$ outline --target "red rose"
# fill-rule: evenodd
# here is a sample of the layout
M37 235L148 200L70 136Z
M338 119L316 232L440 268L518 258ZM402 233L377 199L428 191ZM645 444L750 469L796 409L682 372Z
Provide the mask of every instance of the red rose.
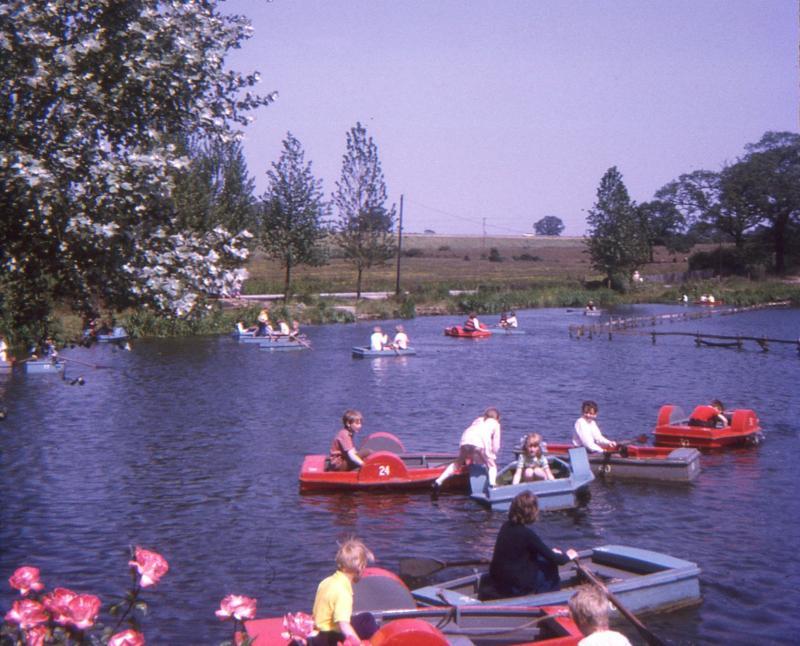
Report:
M135 567L140 575L140 586L143 588L156 584L169 568L167 561L158 553L137 546L135 549L135 560L128 562L130 566Z
M228 595L222 601L219 609L215 613L218 617L224 620L232 616L238 620L251 619L255 618L256 606L256 600L242 595Z
M40 572L38 568L30 566L24 566L17 569L9 579L9 583L12 588L19 590L22 595L26 595L31 591L38 591L44 588L44 584L39 580Z
M30 599L23 599L14 602L12 607L5 616L5 621L16 624L24 630L31 628L48 621L49 616L44 606L37 601Z
M90 594L80 594L68 602L70 615L69 622L80 630L84 630L93 626L100 610L101 602L97 596Z
M26 642L26 646L44 646L46 637L48 636L48 630L45 626L39 625L25 632Z
M64 588L57 588L45 596L43 600L45 607L52 613L54 621L61 625L65 625L71 621L71 613L69 603L78 596L75 592Z
M144 646L145 642L144 636L140 633L132 629L129 629L122 632L114 634L110 639L107 646Z

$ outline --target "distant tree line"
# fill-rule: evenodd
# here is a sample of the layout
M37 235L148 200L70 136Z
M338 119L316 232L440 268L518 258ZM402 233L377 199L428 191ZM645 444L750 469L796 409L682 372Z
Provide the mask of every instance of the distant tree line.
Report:
M746 145L743 156L718 171L700 170L681 175L657 191L653 200L637 204L630 199L619 170L614 166L605 173L598 188L596 201L587 218L589 230L586 242L593 267L604 274L609 285L624 289L633 272L653 259L653 248L661 244L674 253L688 251L698 243L725 242L734 246L732 251L720 250L711 254L696 254L689 260L692 268L706 268L743 273L759 265L777 274L783 274L800 261L800 135L788 132L766 132L758 143Z

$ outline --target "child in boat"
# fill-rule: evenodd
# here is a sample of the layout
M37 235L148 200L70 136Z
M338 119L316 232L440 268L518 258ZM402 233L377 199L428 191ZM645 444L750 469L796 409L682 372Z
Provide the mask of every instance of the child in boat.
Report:
M517 318L513 310L509 312L509 313L506 319L506 328L518 328L518 323Z
M346 471L360 468L364 463L362 458L354 447L353 436L361 430L363 422L363 416L358 410L348 409L342 416L343 428L338 431L331 444L329 459L329 471Z
M257 331L257 327L245 327L243 321L237 321L237 331L239 335L253 334Z
M577 626L585 636L578 644L578 646L631 646L629 640L622 634L609 629L609 603L604 593L596 586L585 585L578 588L576 592L570 597L568 603L571 615Z
M527 482L539 480L552 480L554 477L551 470L546 455L544 453L541 435L537 433L532 433L524 437L521 451L518 458L517 464L512 483L517 485L521 482Z
M433 483L432 498L437 499L442 485L458 468L470 463L484 464L488 470L490 487L496 485L497 472L496 459L500 449L500 440L501 432L499 411L492 407L485 410L483 415L475 419L471 424L462 434L460 441L459 455L455 462L451 463Z
M268 310L265 308L259 312L257 319L258 327L256 334L256 336L272 336L273 330L269 323L269 315Z
M289 333L289 338L293 340L298 340L300 336L300 326L299 321L295 319L292 322L292 327Z
M700 405L695 408L690 417L688 424L691 426L714 428L720 425L724 427L729 425L729 421L724 414L724 405L720 400L714 399L707 405Z
M568 549L565 553L558 549L553 549L547 546L530 526L539 516L538 498L529 491L523 491L512 500L508 514L508 518L501 527L497 537L489 571L491 583L495 592L504 597L547 592L560 589L559 565L563 565L578 557L576 550Z
M587 400L582 403L582 416L575 422L572 440L573 446L579 447L583 446L591 453L603 452L605 448L616 448L617 444L603 436L596 422L598 407L595 401Z
M507 313L504 311L500 313L499 327L504 328L508 327Z
M377 630L377 624L373 615L367 612L352 615L353 603L353 584L359 580L368 563L374 561L373 553L359 539L351 538L344 541L339 548L336 555L337 572L321 581L317 589L312 612L315 628L320 632L308 641L309 646L333 646L343 642L361 644L362 640L369 639Z
M379 351L383 350L388 343L388 336L384 334L380 326L376 326L373 328L373 332L370 338L370 346L371 350L375 351Z
M404 350L408 349L409 344L409 340L403 325L397 325L395 329L397 330L392 343L392 348L400 350Z
M482 329L482 325L478 320L475 312L470 312L467 320L463 326L464 331L474 331Z
M282 319L278 321L278 333L282 335L286 336L290 335L291 331L287 322Z

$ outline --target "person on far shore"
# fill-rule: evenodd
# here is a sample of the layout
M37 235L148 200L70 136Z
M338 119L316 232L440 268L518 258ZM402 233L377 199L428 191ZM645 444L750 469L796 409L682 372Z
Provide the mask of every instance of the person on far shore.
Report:
M468 316L467 320L463 326L464 331L474 331L482 329L482 325L478 319L475 312L470 312Z
M343 428L338 431L331 444L329 459L329 471L347 471L360 468L364 463L362 456L357 452L353 440L354 436L361 430L363 423L363 416L358 410L347 409L342 418Z
M374 351L379 351L383 350L388 343L388 336L384 334L380 326L376 326L373 328L373 332L370 338L370 349Z
M548 547L530 526L538 519L539 513L538 498L529 491L523 491L512 500L508 514L508 518L501 527L497 536L489 570L491 584L501 597L516 596L560 590L560 579L558 567L578 557L577 551L568 548L565 553L560 550Z
M617 446L616 442L610 440L603 436L596 422L598 407L597 403L590 400L582 402L582 415L575 423L572 441L573 445L577 447L583 446L591 453L603 452L605 448L615 449Z
M488 469L489 481L490 486L496 486L497 470L496 459L500 449L500 437L501 433L500 420L500 413L496 408L492 407L486 409L482 416L476 418L462 434L460 441L459 455L455 462L451 463L434 482L431 495L434 500L438 497L442 484L459 468L469 463L476 463L485 465Z
M395 327L396 332L392 344L391 344L394 349L400 350L404 350L408 349L409 345L409 340L403 325L400 324Z
M568 601L571 616L580 630L586 636L578 642L578 646L631 646L630 642L623 634L609 629L609 602L602 590L593 585L583 585L578 588Z
M701 405L696 407L690 416L688 424L690 426L713 428L719 426L724 427L729 425L729 421L724 413L724 405L720 400L714 399L707 405Z
M312 611L315 627L319 632L308 640L308 646L335 646L340 643L357 644L372 637L379 627L372 613L364 612L353 616L353 584L359 581L368 563L375 561L372 552L357 538L349 538L340 545L336 555L336 572L323 580L318 584Z
M554 477L543 449L543 444L541 435L537 433L532 433L525 436L523 440L522 449L519 455L515 472L513 477L512 484L518 484L521 482L529 482L539 480L552 480Z

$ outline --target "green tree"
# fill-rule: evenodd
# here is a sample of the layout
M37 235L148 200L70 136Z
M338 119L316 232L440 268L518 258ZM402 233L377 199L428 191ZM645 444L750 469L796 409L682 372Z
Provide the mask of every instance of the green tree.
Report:
M605 274L609 286L623 287L634 271L646 262L648 255L647 240L634 204L630 199L621 175L616 167L612 167L604 174L597 191L597 200L588 215L589 235L586 239L586 244L591 257L592 266Z
M665 246L670 252L683 251L688 251L690 247L687 243L685 232L685 218L672 202L657 200L641 203L636 206L636 210L647 244L649 262L654 262L654 247L660 245Z
M207 295L236 289L244 276L241 266L247 254L239 239L221 228L202 234L181 231L170 197L174 172L190 162L174 143L181 140L232 140L235 126L247 124L247 112L272 100L246 91L257 82L257 75L242 75L227 68L225 56L249 35L245 18L220 14L217 0L192 3L167 3L156 0L84 0L5 0L0 6L0 109L0 257L3 325L15 341L47 333L49 315L56 302L88 314L100 305L117 308L132 304L146 305L171 316L188 316L203 310L197 307Z
M279 161L272 163L272 170L267 172L270 184L268 190L262 197L261 245L270 256L279 260L285 269L284 298L289 300L291 285L291 272L293 267L304 264L318 264L325 259L319 244L326 233L324 224L329 209L323 199L322 181L315 178L311 170L312 162L305 163L305 154L300 142L289 132L283 142L283 148Z
M345 258L355 266L357 273L357 299L361 294L363 271L375 265L383 264L395 254L396 244L393 232L395 217L395 206L386 209L387 191L376 145L361 124L357 123L346 135L346 151L343 157L340 180L336 185L333 201L338 210L338 220L336 224L337 242L344 252Z
M548 215L534 223L534 230L536 235L551 236L560 236L565 227L562 220L556 216Z

